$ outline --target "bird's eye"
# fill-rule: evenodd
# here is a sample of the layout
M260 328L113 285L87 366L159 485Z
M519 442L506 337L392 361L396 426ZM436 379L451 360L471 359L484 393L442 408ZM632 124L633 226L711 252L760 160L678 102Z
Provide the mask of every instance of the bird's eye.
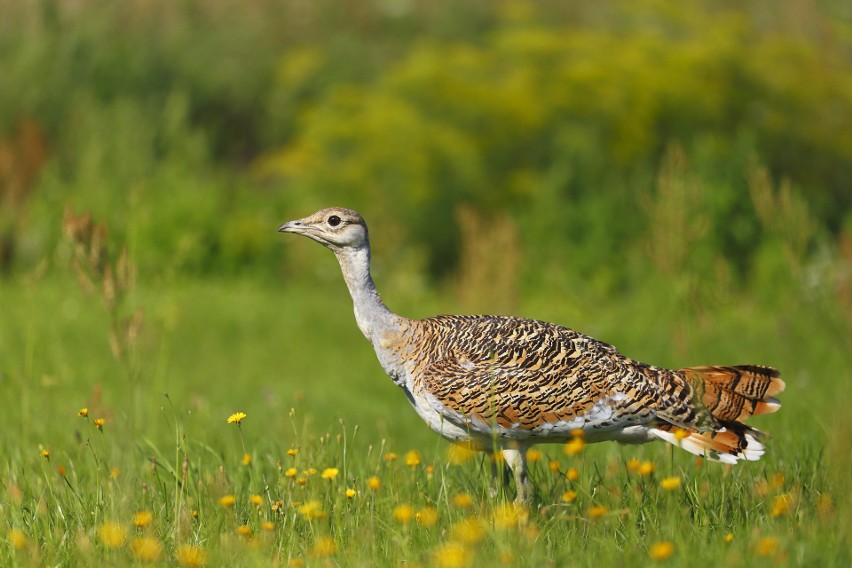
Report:
M340 217L336 215L331 215L327 220L327 222L330 226L334 227L338 226L341 222L341 218Z

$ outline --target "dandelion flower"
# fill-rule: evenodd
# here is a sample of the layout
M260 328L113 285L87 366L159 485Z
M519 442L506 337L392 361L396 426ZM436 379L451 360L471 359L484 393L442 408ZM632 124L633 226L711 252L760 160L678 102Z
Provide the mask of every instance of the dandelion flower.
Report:
M471 564L473 557L472 552L462 544L457 542L449 542L442 545L435 550L434 555L435 565L441 568L465 568Z
M686 438L691 434L688 430L682 428L678 428L674 431L674 435L677 441L680 441Z
M560 463L556 460L550 460L548 464L548 465L550 472L554 473L558 473L560 470Z
M303 560L299 558L293 558L289 560L288 565L287 563L288 568L302 568L305 564L304 560Z
M495 508L493 515L494 528L503 529L517 528L519 524L524 524L528 519L528 512L521 507L511 504L502 504Z
M176 549L176 559L181 566L190 567L196 567L205 565L207 560L206 552L201 547L190 545L182 545Z
M93 424L97 429L102 431L106 421L104 418L98 418L93 421Z
M287 455L291 457L295 457L298 453L298 449L292 448L291 448L287 450Z
M17 528L13 528L8 531L7 536L8 540L13 547L17 550L23 549L27 546L28 540L24 532Z
M336 478L339 472L338 468L325 468L320 476L324 479L332 480Z
M384 460L387 461L395 461L398 459L398 455L394 452L389 452L384 454Z
M85 418L87 418L89 414L89 412L88 408L84 407L85 408L81 408L78 412L78 416Z
M651 475L654 471L655 467L653 463L649 461L645 461L640 464L638 469L638 473L643 476L647 476Z
M375 476L371 476L367 481L367 486L370 490L374 491L378 491L381 487L381 482L379 478Z
M451 532L453 538L463 543L471 545L478 543L485 537L485 530L480 521L472 516L453 525Z
M246 418L246 414L242 412L238 412L230 415L227 420L227 424L235 423L239 426L241 424L242 420Z
M579 471L573 468L569 468L566 472L565 476L568 481L575 482L579 479L580 476Z
M283 503L281 500L277 500L274 504L271 505L271 509L273 512L281 510L283 507Z
M474 453L467 445L461 444L451 444L447 451L448 462L452 465L460 465L468 461L473 457Z
M776 552L778 545L778 539L774 537L769 536L761 539L757 544L755 550L758 556L766 557L771 556Z
M405 464L410 467L415 467L421 463L421 457L418 451L412 450L405 454Z
M133 555L140 560L152 562L160 559L163 554L163 546L157 539L150 537L135 538L131 543L130 550Z
M734 539L734 534L732 533L728 533L724 536L723 540L726 544L729 543L731 543Z
M527 450L526 457L528 462L533 463L540 461L543 455L541 451L535 448L531 448Z
M311 467L306 469L301 473L306 476L310 476L314 475L319 471L315 468Z
M571 456L579 454L584 448L585 444L585 440L581 437L574 437L564 445L564 451L567 455Z
M460 493L453 496L451 500L454 507L461 508L467 508L473 505L473 499L469 494L465 493Z
M246 466L250 465L252 462L252 458L251 454L245 453L243 456L242 460L242 464Z
M572 502L576 499L577 493L572 490L568 490L563 493L562 497L562 501L568 503Z
M673 544L669 541L660 541L651 546L649 550L649 556L655 560L666 560L673 554L674 548Z
M396 507L394 511L394 515L395 519L403 524L408 524L414 515L414 510L410 505L406 504L401 504Z
M49 460L50 454L48 450L46 449L42 449L41 452L42 457Z
M294 477L297 475L298 471L296 468L292 467L287 469L284 473L285 477Z
M267 532L270 532L274 530L275 526L273 522L269 521L266 521L261 524L261 529Z
M238 527L237 527L236 531L238 535L244 538L250 538L251 536L251 527L247 525L242 525Z
M250 503L256 506L259 506L263 503L263 499L261 495L251 495L249 499Z
M642 462L636 458L631 458L626 464L629 471L636 473L638 473L641 466Z
M587 510L587 515L592 519L597 519L602 517L607 514L607 509L601 505L594 505Z
M319 557L326 557L333 556L337 550L337 546L333 538L326 536L322 536L317 539L311 551L311 555Z
M788 514L792 508L793 502L791 494L780 494L773 501L772 509L771 513L774 518Z
M98 536L100 541L108 548L119 548L125 543L125 531L118 523L108 522L100 526L98 530Z
M671 477L666 477L660 481L660 487L665 490L675 490L681 486L681 478L677 476L673 476Z
M347 499L351 499L355 497L357 495L357 491L356 490L351 488L347 488L345 492L345 497L346 495Z
M320 501L316 500L312 500L302 505L298 509L298 513L307 520L312 520L325 518L326 514L322 509L322 505Z
M113 479L118 479L121 473L121 469L117 467L112 467L110 470L110 477Z
M224 507L230 507L234 505L236 500L234 495L228 495L222 496L219 500L219 504Z
M147 526L152 522L153 518L153 514L149 511L140 511L133 515L132 522L135 527L140 528Z
M416 512L415 519L418 524L425 527L430 527L437 523L439 515L437 509L430 507L425 507Z

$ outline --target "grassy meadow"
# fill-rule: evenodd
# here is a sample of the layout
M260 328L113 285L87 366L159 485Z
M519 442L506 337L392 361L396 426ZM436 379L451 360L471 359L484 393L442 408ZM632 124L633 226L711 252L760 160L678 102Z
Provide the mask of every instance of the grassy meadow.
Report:
M0 384L5 428L0 436L0 564L11 566L649 566L852 566L852 395L852 197L848 184L852 170L852 18L843 3L755 2L746 7L719 2L470 2L463 10L452 0L378 2L156 1L0 2ZM762 460L731 467L700 460L667 444L538 445L528 456L537 493L532 508L515 508L511 483L492 499L490 457L447 444L428 430L382 370L354 322L350 300L332 254L305 239L275 232L280 223L332 204L356 208L370 224L374 278L389 307L410 318L445 313L508 313L560 323L610 343L637 360L673 368L710 364L764 364L779 368L787 385L780 412L751 422L771 434Z

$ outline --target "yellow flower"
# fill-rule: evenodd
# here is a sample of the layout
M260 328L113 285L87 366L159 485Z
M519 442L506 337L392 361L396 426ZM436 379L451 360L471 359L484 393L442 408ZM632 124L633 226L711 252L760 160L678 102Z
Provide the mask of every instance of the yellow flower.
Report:
M560 463L556 460L550 460L548 465L549 469L552 473L558 473L560 470Z
M469 494L465 493L461 493L453 496L451 501L454 507L461 508L465 508L469 507L473 505L473 499Z
M638 473L640 468L641 468L642 462L636 458L631 458L626 464L629 471L633 472Z
M315 468L311 467L306 469L302 472L304 476L309 476L314 475L319 471Z
M723 541L726 543L731 543L734 539L734 534L732 533L728 533L724 536Z
M680 441L686 438L691 434L688 430L682 428L678 428L674 431L674 435L677 441Z
M298 449L292 448L287 450L287 455L293 457L295 457L298 453Z
M567 455L572 456L580 453L583 449L585 445L585 440L581 437L574 437L568 442L564 445L564 451Z
M463 543L472 545L481 541L485 536L485 531L480 521L472 517L468 518L458 522L452 527L451 532L453 538Z
M117 548L123 546L125 539L125 531L118 523L108 522L100 526L98 530L98 536L101 542L108 548Z
M283 503L281 500L277 500L274 504L271 505L271 509L273 512L281 510L283 507Z
M249 499L250 503L256 506L260 506L263 502L263 500L262 496L258 495L251 495Z
M374 491L378 491L381 487L381 482L379 478L375 476L371 476L367 481L367 486L370 490Z
M144 561L156 561L160 559L163 554L163 546L157 539L150 537L143 537L141 538L135 538L131 543L130 548L133 555L137 558Z
M243 456L242 460L242 464L246 466L251 464L252 462L252 457L250 454L246 453Z
M421 463L421 457L418 451L412 450L405 454L405 462L407 466L411 467L415 467Z
M579 471L573 468L569 468L566 472L566 474L565 475L568 481L575 482L579 479L580 476Z
M116 467L112 467L110 470L110 477L113 479L117 479L120 475L121 471L120 468Z
M411 520L414 515L414 510L410 505L406 504L401 504L396 507L394 511L394 516L396 520L406 525Z
M322 505L320 501L316 500L312 500L299 507L298 511L306 520L323 519L326 515L322 509Z
M296 468L292 467L286 470L284 474L287 477L294 477L297 475L298 471Z
M241 422L247 415L242 412L238 412L230 415L227 420L227 423L235 423L239 426Z
M175 554L178 562L181 566L194 567L203 566L206 562L206 554L203 548L191 545L183 545L178 547Z
M438 519L438 510L432 507L424 507L417 512L415 516L417 523L425 527L430 527L437 523Z
M26 547L28 542L27 538L24 532L15 528L13 528L8 531L7 536L9 542L16 550L20 550Z
M78 412L78 416L86 418L88 417L89 412L88 408L84 407L85 408L81 408Z
M333 538L325 536L318 537L311 551L311 554L318 557L326 557L334 555L337 550L337 546Z
M651 546L649 550L649 556L655 560L664 560L669 558L673 554L674 548L673 544L669 541L660 541Z
M338 468L325 468L320 476L324 479L332 480L335 479L339 472Z
M219 504L224 507L230 507L234 505L236 500L234 495L228 495L223 496L219 500Z
M570 433L571 437L577 439L577 438L581 439L585 438L585 432L582 428L576 428L578 429L573 429Z
M459 444L451 444L447 450L448 460L451 465L460 465L470 460L474 453L467 445Z
M449 542L442 545L435 550L434 555L435 564L440 568L465 568L471 564L473 556L471 551L462 544L455 542Z
M249 538L251 535L251 527L247 525L240 525L242 526L237 527L236 531L238 535L245 538Z
M516 528L521 524L525 524L528 520L528 512L522 507L512 504L503 504L497 506L493 513L493 517L494 527L498 529L505 529Z
M106 421L104 418L98 418L93 421L94 426L98 429L102 431Z
M42 457L46 459L49 459L50 455L48 450L46 449L42 449L41 452Z
M355 489L347 488L345 492L345 496L349 499L353 498L357 495L357 491Z
M287 563L288 568L301 568L305 565L304 560L303 560L299 558L293 558L289 560L288 565Z
M562 497L562 501L568 503L574 501L577 495L575 491L571 490L568 490L563 493Z
M261 524L261 529L265 531L270 532L274 530L275 526L273 522L269 521L266 521Z
M681 486L681 478L677 476L663 478L660 482L660 487L665 490L675 490Z
M534 448L527 449L526 458L529 463L534 463L540 461L543 453L539 450Z
M385 461L395 461L398 459L398 455L394 452L389 452L384 454L384 457Z
M643 476L647 476L651 475L654 471L655 467L653 463L649 461L645 461L640 464L638 469L638 473Z
M778 545L778 539L770 536L762 538L757 544L755 550L758 556L768 557L772 555L776 552Z
M133 517L132 522L134 526L139 528L144 527L148 525L152 522L153 518L153 514L148 511L141 511L136 513Z
M788 514L792 508L793 504L793 500L791 495L787 493L779 495L773 500L772 511L771 513L774 518Z
M601 505L596 505L591 507L587 510L587 514L590 518L595 519L603 517L607 513L607 509Z

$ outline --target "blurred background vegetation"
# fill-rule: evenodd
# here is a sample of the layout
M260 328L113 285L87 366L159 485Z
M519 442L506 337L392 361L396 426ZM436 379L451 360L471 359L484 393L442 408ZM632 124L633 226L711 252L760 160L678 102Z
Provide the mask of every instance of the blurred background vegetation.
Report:
M28 374L101 380L115 373L108 365L87 369L97 326L110 330L112 351L121 362L123 334L142 338L131 376L150 385L190 382L200 393L225 374L233 380L301 383L320 372L368 373L363 384L378 384L379 370L365 344L328 356L335 341L356 341L357 332L335 262L316 247L276 234L278 224L328 205L357 208L370 223L377 281L392 309L416 318L439 312L509 312L561 322L617 344L629 355L668 365L751 362L773 364L828 387L825 400L848 400L840 385L848 377L852 287L852 8L840 1L672 1L310 0L82 0L74 2L0 0L0 264L6 376L28 385ZM124 290L103 299L110 316L83 322L78 313L98 313L99 299L80 300L71 265L84 275L86 252L70 237L93 230L68 213L90 213L108 260L91 263L88 278L114 286L122 269ZM240 347L229 363L211 355ZM221 402L249 401L248 393Z

